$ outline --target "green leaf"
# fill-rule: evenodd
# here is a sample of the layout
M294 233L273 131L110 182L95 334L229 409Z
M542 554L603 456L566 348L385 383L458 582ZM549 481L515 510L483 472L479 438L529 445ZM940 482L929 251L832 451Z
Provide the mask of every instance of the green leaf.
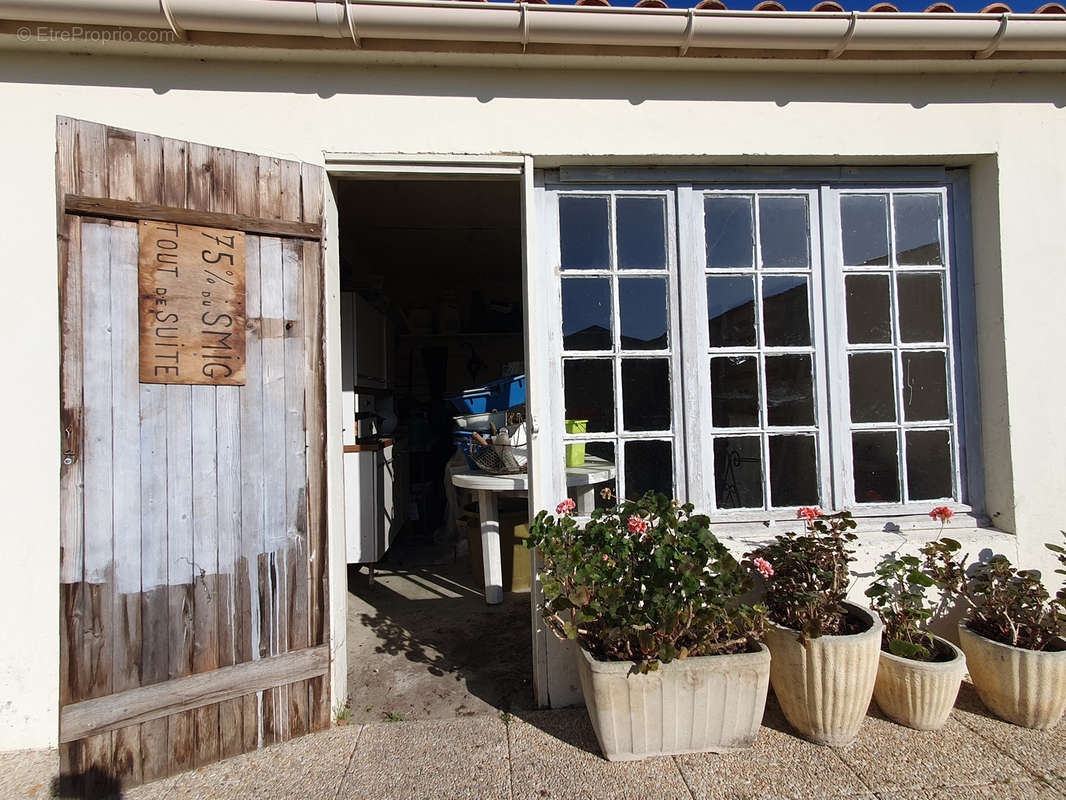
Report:
M935 585L935 582L932 578L925 574L920 572L915 572L909 576L911 581L916 584L926 587L931 587Z
M903 640L891 640L889 643L889 649L892 654L902 658L913 659L921 659L928 658L929 654L929 648Z

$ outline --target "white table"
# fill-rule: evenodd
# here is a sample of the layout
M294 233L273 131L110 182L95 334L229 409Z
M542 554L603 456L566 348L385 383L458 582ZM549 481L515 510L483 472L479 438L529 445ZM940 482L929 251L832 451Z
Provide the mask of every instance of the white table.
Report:
M477 492L480 518L486 603L497 604L502 602L503 596L498 504L498 494L505 493L511 495L525 495L528 491L528 474L494 475L464 466L452 469L452 482L455 486ZM566 468L567 487L583 487L575 494L576 514L587 514L593 510L595 503L595 485L612 480L617 475L614 464L599 458L588 456L583 466Z

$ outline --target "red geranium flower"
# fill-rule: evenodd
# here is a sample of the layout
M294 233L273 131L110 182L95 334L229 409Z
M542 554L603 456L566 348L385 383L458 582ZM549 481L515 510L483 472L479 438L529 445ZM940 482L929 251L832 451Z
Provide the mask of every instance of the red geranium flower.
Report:
M797 513L797 517L810 521L822 516L822 512L819 507L815 506L816 507L801 507Z
M943 525L952 519L955 513L949 508L945 506L933 508L929 513L929 516Z
M648 529L648 522L642 518L636 515L631 515L628 520L627 526L630 533L636 535L644 535Z
M775 574L772 566L769 561L761 557L758 557L753 560L753 563L756 568L764 578L770 578Z
M576 504L574 500L570 498L567 498L558 505L555 512L559 515L568 515L576 508Z

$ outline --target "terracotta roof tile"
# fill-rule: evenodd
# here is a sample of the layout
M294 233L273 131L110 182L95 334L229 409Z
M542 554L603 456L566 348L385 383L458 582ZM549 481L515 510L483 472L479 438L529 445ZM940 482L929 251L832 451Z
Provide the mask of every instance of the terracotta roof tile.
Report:
M830 12L843 13L845 10L843 6L833 0L823 0L811 8L811 12Z
M874 13L899 13L899 8L895 5L889 2L879 2L869 8L868 11Z
M1047 15L1066 15L1066 5L1058 1L1046 3L1031 11L1024 10L1016 12L1005 2L993 2L981 9L979 13L988 14L1004 14L1023 13ZM836 0L820 0L809 11L820 13L848 13L849 10ZM789 10L780 0L761 0L751 10L759 12L785 12ZM938 0L927 7L922 13L933 14L950 14L959 13L952 4ZM698 10L724 11L731 10L724 0L700 0L693 7ZM866 13L900 13L899 7L888 0L882 0L869 7ZM640 0L634 5L638 8L653 9L663 9L670 8L666 0ZM573 5L606 7L611 5L610 0L573 0ZM564 3L568 0L512 0L534 4ZM733 10L746 10L734 6Z

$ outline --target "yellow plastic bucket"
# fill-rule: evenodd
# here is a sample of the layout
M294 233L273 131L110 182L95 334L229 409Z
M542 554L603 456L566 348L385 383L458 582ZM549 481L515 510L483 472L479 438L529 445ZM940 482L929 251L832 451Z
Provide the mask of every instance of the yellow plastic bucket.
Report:
M568 444L566 447L566 458L565 462L567 467L575 467L584 465L586 457L585 450L585 443L579 444ZM566 432L569 434L579 434L587 432L587 428L588 420L565 420Z

